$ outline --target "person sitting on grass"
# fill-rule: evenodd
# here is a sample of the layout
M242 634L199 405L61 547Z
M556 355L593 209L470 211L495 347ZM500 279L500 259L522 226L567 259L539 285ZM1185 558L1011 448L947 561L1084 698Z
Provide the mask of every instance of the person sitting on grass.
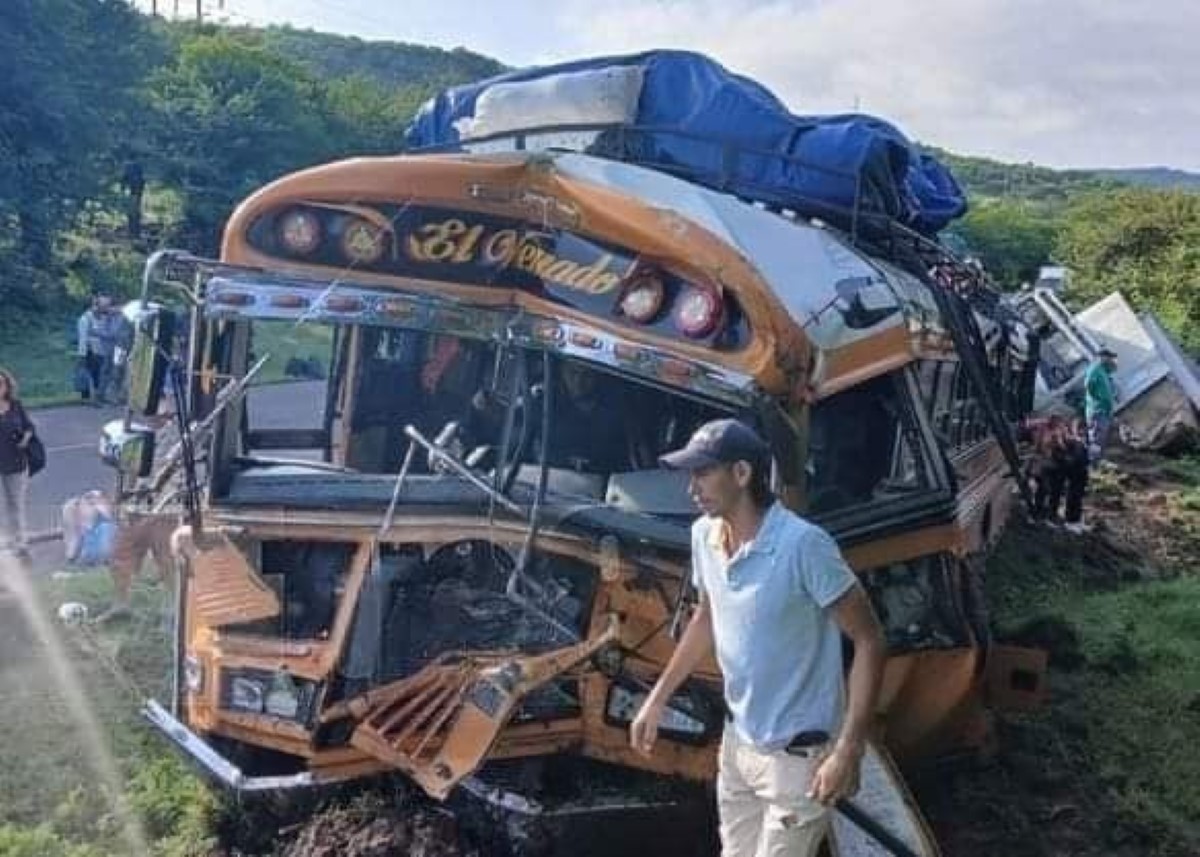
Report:
M172 565L170 541L178 523L175 516L131 512L119 521L112 504L102 492L94 490L67 501L63 507L63 523L64 545L69 564L92 567L107 565L114 584L114 603L95 620L103 622L129 615L132 585L149 555L158 581L167 583Z
M100 490L91 490L64 503L62 507L62 526L65 557L68 564L87 567L101 566L109 563L118 529L114 510L107 497Z

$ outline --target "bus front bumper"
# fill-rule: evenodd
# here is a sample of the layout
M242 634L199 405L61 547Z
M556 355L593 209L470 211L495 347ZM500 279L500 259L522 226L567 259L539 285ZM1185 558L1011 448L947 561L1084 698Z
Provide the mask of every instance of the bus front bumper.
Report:
M144 704L141 713L144 718L208 776L230 790L240 793L274 791L308 787L320 784L309 772L284 776L255 777L246 775L239 767L227 759L203 739L182 723L157 701L149 698Z

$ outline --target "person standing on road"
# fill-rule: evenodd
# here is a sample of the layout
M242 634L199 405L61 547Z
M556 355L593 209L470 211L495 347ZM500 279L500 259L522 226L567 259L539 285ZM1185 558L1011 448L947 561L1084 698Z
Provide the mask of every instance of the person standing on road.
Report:
M76 327L76 345L79 364L83 367L87 377L86 388L81 387L80 394L83 401L88 401L94 396L98 385L100 366L99 355L92 352L90 345L93 338L93 330L98 328L97 314L99 298L94 297L89 306L79 317Z
M90 383L90 390L81 394L84 400L92 399L97 405L105 402L114 367L114 356L118 343L122 321L120 315L114 311L111 298L106 295L97 295L90 308L81 315L77 323L77 346L79 360L86 369Z
M865 593L829 534L783 507L769 492L769 448L750 427L735 420L717 420L699 428L685 447L660 459L664 466L691 472L690 493L704 514L692 529L692 575L700 594L699 604L666 668L631 724L631 745L646 756L652 752L664 711L682 682L714 651L723 675L728 719L721 746L717 792L723 857L811 857L816 854L829 826L829 806L857 791L860 768L877 701L885 652L882 630ZM840 632L847 634L855 648L846 693Z
M34 436L34 427L18 397L18 385L12 373L0 368L0 496L0 547L23 552L26 548L26 498L28 483L28 448Z
M1087 425L1090 460L1094 464L1102 460L1111 430L1114 416L1116 395L1115 383L1112 377L1117 367L1117 354L1105 346L1100 350L1098 359L1089 368L1085 377L1085 416Z

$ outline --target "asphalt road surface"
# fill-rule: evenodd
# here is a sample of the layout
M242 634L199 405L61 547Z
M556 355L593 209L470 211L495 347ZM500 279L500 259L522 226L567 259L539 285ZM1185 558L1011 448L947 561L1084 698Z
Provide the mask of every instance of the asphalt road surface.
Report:
M116 472L101 462L97 452L101 426L124 415L119 408L76 405L30 411L40 436L47 448L47 465L45 470L31 480L28 509L29 532L32 536L61 529L61 507L66 500L93 488L111 492L115 485ZM325 387L323 382L298 382L252 388L249 404L252 426L256 428L319 427ZM46 571L58 570L65 564L62 543L58 538L32 546L35 568Z

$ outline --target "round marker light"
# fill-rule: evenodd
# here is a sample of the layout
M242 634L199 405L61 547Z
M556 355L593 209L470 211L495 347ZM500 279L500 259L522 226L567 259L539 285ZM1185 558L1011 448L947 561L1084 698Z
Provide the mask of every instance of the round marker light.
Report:
M682 333L690 338L702 338L712 333L719 324L722 313L722 306L720 298L716 292L707 288L689 286L677 300L674 315L676 325Z
M648 323L658 314L664 304L665 289L660 277L648 274L637 276L625 291L620 300L619 307L623 315L635 322L641 324Z
M284 248L291 253L302 256L312 254L320 244L322 234L320 220L314 213L300 209L294 209L282 217L279 224L279 235Z
M346 226L341 239L342 252L348 260L355 264L368 265L373 264L381 258L386 246L386 235L383 229L368 221L361 219L354 219Z

